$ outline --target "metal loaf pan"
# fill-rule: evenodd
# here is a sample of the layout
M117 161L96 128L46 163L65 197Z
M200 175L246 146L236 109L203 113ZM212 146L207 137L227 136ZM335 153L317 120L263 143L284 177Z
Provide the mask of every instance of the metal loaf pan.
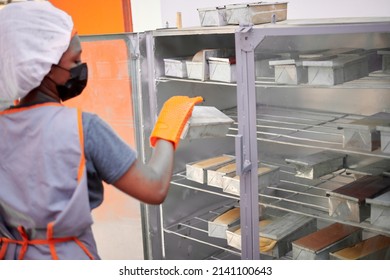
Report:
M290 164L293 164L295 168L296 174L295 176L303 178L312 179L316 179L320 177L343 168L346 156L347 155L329 151L324 151L305 156L291 159L286 159L285 161Z
M344 138L343 147L353 149L367 151L372 151L380 147L381 147L381 140L380 133L377 129L377 127L388 127L390 124L390 113L383 112L379 112L370 116L364 117L360 119L347 124L343 124L343 128Z
M335 252L330 253L330 259L333 260L390 260L390 237L385 236L381 235L377 235L369 238L358 243L350 247L347 247Z
M226 5L226 11L227 23L232 25L245 24L251 23L256 24L266 23L285 20L287 17L287 6L288 2L256 2L258 3L240 4L236 4Z
M363 55L343 55L330 59L332 60L307 60L302 62L304 66L308 66L308 83L315 85L334 85L343 83L349 81L364 77L368 75L368 60L367 56Z
M223 137L227 134L229 129L234 122L235 121L216 108L211 106L194 106L192 114L189 120L183 130L181 137L183 139L197 139L202 138Z
M331 191L327 192L329 207L329 215L338 219L355 222L359 223L370 217L370 206L366 203L366 199L371 198L375 198L390 189L390 178L386 178L381 176L364 176L353 182Z
M322 260L329 259L329 253L354 244L360 241L362 237L362 232L361 228L335 223L296 240L292 241L292 251L293 259L304 260Z
M371 207L370 219L370 223L374 225L385 229L390 230L390 191L387 192L377 197L371 199L371 198L366 199L366 203Z
M307 83L308 79L308 72L307 67L303 65L301 60L291 59L287 59L283 60L277 60L269 61L269 65L274 67L275 77L275 83L282 84L291 84L296 85L304 83Z
M226 12L225 6L219 6L217 7L201 8L197 8L198 12L201 26L223 26L227 25Z
M224 212L219 215L214 219L212 221L208 221L208 236L213 237L226 239L226 231L230 228L231 228L240 224L240 208L238 207L233 207Z
M292 241L310 233L316 230L316 219L300 215L289 213L282 217L278 218L272 218L269 220L266 219L259 222L259 243L262 237L270 240L277 241L274 247L262 251L259 247L259 253L265 255L275 258L279 258L291 251L292 247L291 243ZM229 228L226 233L227 235L228 245L240 250L241 250L241 239L240 226Z
M280 183L279 167L261 163L260 162L258 170L258 186L260 192L268 186L272 185L276 185ZM234 173L224 175L222 178L222 187L224 192L240 196L240 177Z
M207 183L207 170L213 168L217 168L221 167L226 164L234 161L236 157L229 155L222 155L214 157L199 161L186 164L186 179L191 180L202 184Z
M192 57L183 57L179 58L168 58L164 59L164 68L165 76L171 77L186 78L188 77L187 72L186 61L190 61Z

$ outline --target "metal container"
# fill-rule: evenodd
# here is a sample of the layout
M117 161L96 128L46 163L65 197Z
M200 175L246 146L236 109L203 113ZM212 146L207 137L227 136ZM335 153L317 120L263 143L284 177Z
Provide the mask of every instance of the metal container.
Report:
M234 207L220 214L214 219L213 220L208 222L208 235L211 237L222 238L226 239L226 231L230 228L231 228L240 224L240 208L238 207Z
M235 25L240 24L246 24L248 23L257 24L273 22L285 20L287 17L287 2L257 2L259 3L239 4L226 5L226 11L227 23Z
M379 50L378 53L380 55L382 55L382 71L385 72L389 73L390 71L390 50Z
M229 176L235 174L236 170L236 164L237 163L233 162L232 163L228 163L224 165L221 167L210 169L207 170L207 185L216 187L221 188L223 188L223 183L222 183L224 175L225 176Z
M187 69L186 62L191 60L191 57L183 57L181 58L168 58L164 59L164 68L165 76L171 77L186 78L188 77L187 73Z
M209 70L210 80L214 81L218 81L231 83L235 83L236 81L236 68L235 59L233 58L210 57L208 60L209 66Z
M195 54L190 61L186 61L186 67L189 80L192 79L204 81L209 80L210 74L208 60L211 57L224 57L230 54L231 50L225 49L202 49Z
M272 185L276 185L280 182L279 175L279 167L260 163L258 170L258 186L260 193L268 186ZM224 192L240 196L240 177L234 173L226 175L222 177L222 187Z
M269 61L269 65L274 67L275 75L275 82L279 84L291 84L296 85L304 83L307 83L308 79L308 74L307 67L303 66L302 61L293 59L288 59L284 60L277 60Z
M370 217L370 206L366 203L366 199L378 196L387 191L390 187L390 178L386 178L381 176L364 176L353 182L345 185L332 191L327 192L329 207L329 216L340 219L359 223Z
M390 122L388 125L384 126L385 125L380 125L376 127L376 130L380 132L380 140L381 150L382 152L390 154Z
M325 151L293 159L286 159L285 161L295 166L296 175L295 176L303 178L312 179L316 179L322 176L338 170L344 167L344 161L347 155L329 151Z
M335 252L330 253L330 259L333 260L390 260L390 237L385 236L381 235L377 235L362 241L358 243L353 246L345 248Z
M224 165L225 164L233 162L236 158L234 156L226 155L223 155L211 158L187 164L186 165L186 179L191 180L202 184L207 183L207 169L214 168L218 168Z
M377 129L377 127L386 127L390 126L390 113L380 112L373 115L365 117L361 119L352 122L348 124L343 124L343 129L344 137L343 146L344 148L360 150L367 151L372 151L380 147L381 147L381 140L380 133Z
M330 60L306 60L302 62L304 66L308 67L308 83L314 85L335 85L360 78L368 75L368 61L367 56L363 55L344 55L336 57Z
M361 228L335 223L328 226L292 242L292 251L293 259L304 260L322 260L329 259L329 253L354 244L358 242L362 239L362 232Z
M278 218L271 218L271 221L264 220L259 223L259 243L261 244L262 238L265 238L276 243L274 247L267 250L262 250L260 245L259 253L265 255L270 256L275 258L279 258L283 256L292 249L291 241L292 241L310 233L316 230L316 219L300 215L289 213L282 217ZM240 250L241 250L241 239L240 226L230 228L226 232L228 245ZM261 222L265 222L263 226Z
M202 8L197 9L198 11L201 26L223 26L227 25L226 13L225 6L218 6L220 7Z
M204 138L223 137L227 134L230 127L235 121L216 108L211 106L194 106L191 117L185 126L182 133L181 138L184 139L195 139Z
M370 198L366 199L366 203L371 206L370 223L376 226L390 230L390 192L387 192L375 198Z

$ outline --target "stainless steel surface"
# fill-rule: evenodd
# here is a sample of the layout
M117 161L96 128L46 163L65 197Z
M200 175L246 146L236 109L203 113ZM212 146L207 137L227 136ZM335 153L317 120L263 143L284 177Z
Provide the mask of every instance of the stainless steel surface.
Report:
M189 120L185 126L182 133L181 138L184 139L191 139L219 137L225 137L230 127L235 121L216 108L211 106L194 106L192 114Z
M294 260L326 260L330 258L329 253L339 250L346 247L351 246L361 241L362 237L362 231L355 231L349 235L331 244L320 250L316 251L311 250L307 248L300 246L292 242L292 252Z
M296 176L311 179L315 179L325 175L343 168L346 155L329 151L324 151L297 158L287 158L286 162L295 166Z
M388 159L390 155L380 150L366 151L344 148L342 125L365 116L380 112L390 112L390 79L382 70L370 73L367 77L332 86L302 84L298 85L282 85L267 77L256 80L256 70L256 60L257 54L295 53L308 53L326 49L382 49L390 46L389 19L374 19L372 23L367 23L367 19L346 19L347 24L341 24L341 18L332 20L289 21L253 26L230 26L157 30L150 33L148 55L143 64L151 67L142 81L144 112L143 117L145 157L149 158L148 136L154 120L164 101L173 95L184 94L191 96L202 95L206 100L205 105L224 110L235 107L235 125L229 129L228 138L182 140L176 154L174 177L169 195L159 212L150 212L151 229L159 231L157 219L162 220L162 234L150 235L153 258L161 257L152 250L162 250L162 258L173 259L188 258L210 258L222 252L245 259L258 258L258 228L251 226L258 221L258 204L268 210L273 209L296 213L328 222L340 220L328 214L329 208L326 192L344 184L346 180L355 179L354 175L341 170L314 180L295 177L294 171L283 162L286 157L303 155L326 150L346 153L348 164L356 161L358 157ZM241 252L207 236L206 223L199 227L186 223L198 216L199 212L224 201L237 201L237 196L224 193L221 189L187 180L183 173L185 164L221 154L234 154L237 162L237 170L242 178L240 192L241 225L243 229ZM171 78L165 76L163 59L192 55L203 49L214 49L219 47L236 48L237 83ZM257 164L258 160L280 167L280 183L275 186L269 186L265 192L258 194ZM368 221L361 222L339 221L343 223L358 226L372 232L389 234L389 230L373 225Z

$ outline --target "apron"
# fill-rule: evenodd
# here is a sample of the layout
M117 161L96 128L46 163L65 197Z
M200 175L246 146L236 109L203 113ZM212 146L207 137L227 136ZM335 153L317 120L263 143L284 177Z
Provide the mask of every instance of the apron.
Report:
M0 150L0 259L99 259L95 242L91 228L92 220L89 203L84 148L84 143L81 111L73 108L69 108L57 103L46 103L28 107L11 109L0 112L0 135L1 139Z

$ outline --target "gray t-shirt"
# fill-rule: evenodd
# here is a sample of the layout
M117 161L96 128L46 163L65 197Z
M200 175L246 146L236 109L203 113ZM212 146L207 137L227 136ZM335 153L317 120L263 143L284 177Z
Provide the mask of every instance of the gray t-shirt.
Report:
M101 204L103 200L103 188L102 181L111 184L118 180L129 168L135 161L137 156L136 151L121 139L111 127L98 116L95 114L83 112L82 118L84 138L85 152L89 193L89 200L91 209L95 208Z

